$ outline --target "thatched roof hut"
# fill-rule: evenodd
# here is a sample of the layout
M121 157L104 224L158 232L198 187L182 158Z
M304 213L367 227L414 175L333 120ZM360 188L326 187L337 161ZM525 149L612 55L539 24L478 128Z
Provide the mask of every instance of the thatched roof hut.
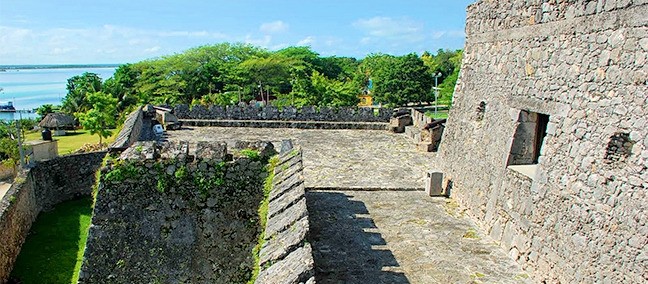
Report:
M73 128L75 124L75 118L69 115L61 113L48 113L45 117L39 124L40 127L44 127L52 129L66 129Z

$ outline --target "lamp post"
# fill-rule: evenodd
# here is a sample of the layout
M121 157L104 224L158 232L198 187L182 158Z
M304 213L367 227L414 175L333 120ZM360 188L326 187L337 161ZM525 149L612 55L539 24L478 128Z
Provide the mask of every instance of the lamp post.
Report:
M433 75L435 79L435 85L434 89L435 91L434 93L435 97L435 101L434 114L435 118L439 116L437 116L438 106L438 78L442 76L442 74L441 72L437 72L437 73Z

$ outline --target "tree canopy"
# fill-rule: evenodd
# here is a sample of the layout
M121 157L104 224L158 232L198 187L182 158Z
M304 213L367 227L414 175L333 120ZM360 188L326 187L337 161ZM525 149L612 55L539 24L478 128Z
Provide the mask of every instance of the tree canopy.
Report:
M86 112L78 112L76 115L84 129L89 130L92 135L97 134L100 138L100 145L103 138L108 138L112 133L108 128L115 127L116 115L117 99L108 94L101 92L94 92L89 94L87 98L88 103L93 107Z
M276 51L272 51L246 44L221 43L193 48L181 53L119 66L112 77L103 82L96 74L86 73L68 79L68 93L63 102L62 111L69 113L87 113L93 106L88 100L90 94L101 92L115 99L116 112L127 112L135 105L146 103L173 105L178 104L234 104L253 100L264 101L277 105L353 106L358 103L358 95L369 94L374 97L374 101L383 105L398 106L408 103L430 102L434 100L433 89L434 79L432 75L441 72L439 83L442 98L449 100L458 76L462 51L438 50L435 55L426 52L420 56L413 54L398 56L383 54L371 54L361 60L350 57L324 57L305 46L293 46Z

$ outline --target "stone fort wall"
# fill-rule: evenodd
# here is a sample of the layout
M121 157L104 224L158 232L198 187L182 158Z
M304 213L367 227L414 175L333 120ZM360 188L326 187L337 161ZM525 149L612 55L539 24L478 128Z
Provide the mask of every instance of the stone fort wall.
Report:
M228 149L225 142L198 142L196 146L184 142L157 144L153 142L137 142L116 158L109 159L102 171L87 243L80 275L79 283L189 283L244 283L249 280L255 263L252 254L260 231L258 211L260 202L264 199L263 186L267 173L264 167L269 156L275 153L272 144L239 142L234 149Z
M468 213L530 273L534 281L552 283L639 283L648 281L648 196L648 128L648 0L568 0L564 1L534 0L483 0L468 7L467 38L461 72L440 151L447 183L451 191ZM534 163L519 157L532 154L535 137L530 136L548 114L548 121L537 165L526 165L537 172L525 175L508 165Z
M174 112L179 119L225 120L263 120L286 121L318 121L341 122L389 122L393 109L380 108L376 110L369 108L343 107L337 108L305 106L301 108L291 107L278 108L273 106L266 106L262 107L252 106L208 106L197 105L190 107L187 105L179 105L174 108Z
M33 222L41 211L52 209L58 203L81 196L91 196L96 173L106 152L89 153L65 156L37 163L35 167L17 177L15 182L0 202L0 252L0 283L5 283L11 272L13 265L28 234Z
M259 254L259 264L260 272L255 282L259 284L286 283L315 283L314 274L314 263L311 246L306 240L309 229L309 223L304 184L302 154L301 148L293 148L291 141L283 141L280 155L274 171L273 185L268 197L268 208L267 221L264 233L264 242Z

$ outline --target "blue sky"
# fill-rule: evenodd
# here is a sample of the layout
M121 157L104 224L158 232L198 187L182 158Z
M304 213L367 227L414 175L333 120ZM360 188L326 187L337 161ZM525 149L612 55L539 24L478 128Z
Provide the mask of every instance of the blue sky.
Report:
M54 1L32 0L0 0L0 64L126 63L176 53L195 46L225 42L244 42L274 50L293 45L306 45L322 55L351 56L361 58L370 53L380 52L398 55L428 50L433 52L441 48L458 49L464 46L465 8L475 0L420 0L407 1L321 0L252 1L246 0L214 1L168 0L147 1L137 0L86 1L72 0Z

